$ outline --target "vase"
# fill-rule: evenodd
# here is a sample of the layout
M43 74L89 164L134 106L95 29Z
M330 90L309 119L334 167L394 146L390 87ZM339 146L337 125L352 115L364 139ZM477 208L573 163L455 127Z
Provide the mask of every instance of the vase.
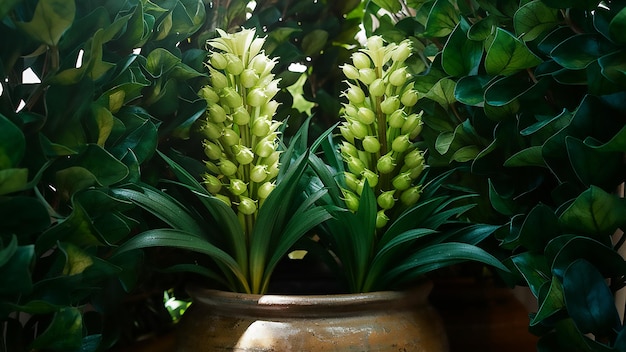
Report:
M193 304L183 317L177 328L177 352L242 351L404 351L441 352L448 351L448 343L443 324L437 312L427 300L433 284L427 282L413 289L405 291L390 291L356 294L320 295L257 295L226 292L193 287L188 290L193 300Z

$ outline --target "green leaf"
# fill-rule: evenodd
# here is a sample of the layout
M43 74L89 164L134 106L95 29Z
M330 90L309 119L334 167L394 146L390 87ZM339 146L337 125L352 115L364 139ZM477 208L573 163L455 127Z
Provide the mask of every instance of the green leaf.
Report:
M65 307L59 311L54 315L50 324L31 344L31 348L36 349L48 349L56 351L64 351L77 350L82 346L83 325L81 313L78 308L70 307Z
M159 78L174 68L178 64L181 62L181 59L173 54L169 51L163 48L157 48L148 54L146 64L146 68L151 75L155 78Z
M512 256L511 260L516 268L520 273L528 285L534 296L538 298L541 287L549 281L551 276L549 263L544 255L532 252L525 252Z
M496 15L490 14L485 17L481 18L477 21L473 23L468 32L468 38L472 40L479 41L483 41L490 37L494 31L494 27L498 26L498 20Z
M511 75L521 70L536 66L542 62L540 58L528 49L524 43L509 32L501 28L497 28L495 37L488 49L485 60L485 68L488 74L493 75L502 75L506 76Z
M553 8L560 9L572 8L590 10L595 9L598 5L599 1L595 0L542 0L549 6Z
M459 21L460 15L449 0L436 0L431 9L426 22L424 35L431 37L444 37L451 33Z
M392 13L396 13L402 10L402 8L401 1L397 0L372 0L372 2L384 9Z
M88 170L82 167L74 166L57 171L55 175L55 181L59 195L63 198L61 199L69 200L74 193L92 186L97 182L96 177Z
M493 81L486 89L484 94L485 102L491 106L497 107L501 107L511 103L533 89L533 87L540 83L534 83L521 75L510 75Z
M612 19L609 24L609 30L611 39L615 42L619 44L626 44L626 8L622 8Z
M464 76L459 79L455 87L454 96L456 100L466 105L475 106L482 106L484 102L484 94L485 88L489 85L493 77L481 75L475 75L473 76Z
M71 25L75 17L76 7L74 0L40 0L37 4L31 22L17 22L18 26L36 40L50 46L57 46L63 34Z
M0 113L0 170L15 167L22 159L24 155L26 144L24 135L20 129L17 126Z
M57 241L62 241L71 243L80 246L85 246L102 245L99 235L94 227L93 223L85 210L79 203L73 202L73 211L68 217L46 231L37 238L36 243L37 254L41 254L56 245Z
M32 290L33 284L31 276L31 269L34 259L34 245L28 245L26 246L20 246L14 251L12 256L6 264L0 267L0 294L5 295L17 296L30 294Z
M468 39L467 34L470 24L464 19L461 20L449 37L442 51L441 58L442 66L446 73L452 76L465 76L474 75L478 72L483 52L483 46L482 42Z
M623 51L617 51L613 53L602 56L598 61L599 67L600 65L602 75L613 83L618 84L623 84L624 80L626 77L626 52L622 50Z
M522 167L531 166L546 167L542 154L542 146L534 146L522 150L516 153L507 159L504 163L504 167Z
M567 136L565 140L568 155L573 168L580 181L586 186L595 185L601 187L612 187L622 182L623 178L619 176L620 171L623 167L623 152L602 152L589 146L582 141L571 136Z
M455 102L454 91L456 83L452 79L445 78L436 82L434 86L425 94L425 97L430 99L436 102L440 105L445 109L448 109L449 106Z
M568 229L581 233L587 234L596 238L613 234L615 230L623 225L626 218L626 204L623 199L608 193L596 186L592 186L577 197L574 201L561 215L559 219L560 223Z
M17 4L21 2L21 0L5 0L7 1L2 1L0 4L0 18L4 18Z
M28 181L28 169L14 168L0 170L0 195L4 195L23 190L27 187Z
M327 31L320 29L316 29L306 34L302 40L301 46L304 54L308 56L313 56L319 54L326 45L329 35ZM399 2L396 0L391 0L396 2L399 6Z
M559 22L558 9L550 8L541 0L533 0L520 7L515 13L513 21L516 34L525 41L532 41L544 33L557 26Z
M581 259L573 262L566 270L563 279L563 292L568 312L582 333L591 333L598 337L608 336L621 327L621 320L616 309L612 291L607 285L604 278L593 265L585 260Z
M551 208L544 204L539 203L528 214L524 220L519 232L519 236L520 244L526 248L533 251L542 252L545 247L550 240L560 235L561 231L557 216Z
M103 186L110 186L123 180L127 176L129 171L125 165L103 148L101 146L90 144L83 153L78 156L75 164L88 170L95 176L98 183Z
M459 162L465 162L469 161L474 160L481 151L480 147L473 145L468 145L460 148L455 151L451 157L452 160Z
M572 36L559 44L550 52L553 59L559 64L565 68L576 70L584 69L599 58L616 50L613 45L608 42L601 36L597 34L586 33Z
M0 248L0 267L4 266L9 260L17 250L17 237L14 235L11 236L11 241L7 244L2 243L3 247L4 248Z
M553 257L552 264L552 271L555 276L562 277L571 263L578 259L584 259L591 263L606 277L616 277L622 275L626 270L626 263L622 257L616 251L611 248L610 238L597 240L589 237L579 236L564 235L550 242L546 249L546 256Z
M405 280L415 279L431 271L464 261L477 261L494 267L507 272L509 271L499 260L479 247L464 243L441 243L416 251L401 264L387 272L383 277L383 282L393 282L401 277Z
M539 307L537 312L530 322L530 327L540 324L545 320L556 314L564 309L566 305L564 301L562 284L558 280L556 277L552 277L548 291L545 295L545 297L539 297Z
M228 276L232 275L237 279L239 284L244 288L245 292L251 292L246 278L238 264L232 256L195 234L175 229L156 229L146 231L134 236L117 249L114 255L116 256L132 250L154 247L168 247L182 249L204 254L223 265L231 271L223 274Z
M503 194L499 193L490 178L489 183L489 199L493 208L498 212L502 214L507 216L511 216L517 213L518 208L518 204L512 199L510 194Z

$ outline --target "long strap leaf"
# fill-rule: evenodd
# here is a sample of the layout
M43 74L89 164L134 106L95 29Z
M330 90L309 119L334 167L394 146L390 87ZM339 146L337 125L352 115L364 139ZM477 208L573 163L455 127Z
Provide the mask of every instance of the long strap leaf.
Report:
M176 229L156 229L143 232L133 237L127 241L117 249L114 255L118 255L131 250L148 248L153 247L167 247L188 250L207 255L220 264L229 269L223 273L227 276L234 276L237 282L245 292L250 293L250 289L245 276L238 264L230 255L202 238L188 232Z

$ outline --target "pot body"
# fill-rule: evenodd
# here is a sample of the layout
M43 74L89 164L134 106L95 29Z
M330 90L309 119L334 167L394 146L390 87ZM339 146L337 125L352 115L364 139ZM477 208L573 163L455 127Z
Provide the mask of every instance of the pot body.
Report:
M178 326L177 343L177 352L244 351L405 351L440 352L448 351L448 343L442 322L437 312L428 302L427 298L433 285L429 283L408 291L393 291L358 294L294 296L290 295L252 295L193 288L189 290L194 302Z

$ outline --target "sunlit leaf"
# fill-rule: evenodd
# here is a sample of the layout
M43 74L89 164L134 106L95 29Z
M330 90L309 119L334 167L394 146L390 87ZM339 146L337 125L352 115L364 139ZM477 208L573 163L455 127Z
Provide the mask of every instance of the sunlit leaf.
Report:
M74 19L76 8L74 0L40 0L37 4L32 20L29 22L18 22L19 27L35 39L50 46L57 46L63 34L71 25Z
M540 58L530 51L526 45L520 40L515 37L509 32L501 28L498 28L494 39L487 50L485 61L485 68L488 74L495 75L503 75L507 76L524 69L536 66L543 61Z
M514 27L517 35L522 37L523 41L532 41L545 32L557 26L559 22L558 9L550 8L543 2L540 0L533 0L520 7L516 12L513 19L514 23Z

